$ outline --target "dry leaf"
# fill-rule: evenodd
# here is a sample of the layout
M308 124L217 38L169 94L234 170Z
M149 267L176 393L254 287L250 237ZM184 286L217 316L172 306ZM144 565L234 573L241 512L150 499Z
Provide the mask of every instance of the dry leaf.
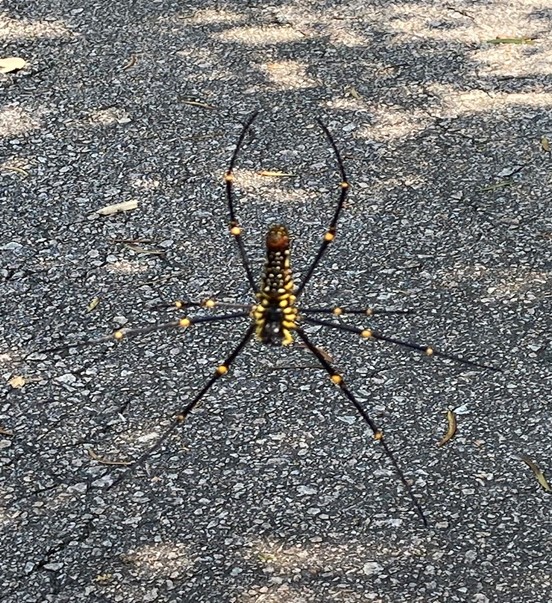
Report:
M523 455L519 458L527 464L534 474L537 480L543 489L547 492L552 492L552 487L551 487L543 473L535 462L527 455Z
M132 55L128 61L122 68L124 70L126 70L134 66L136 62L136 56L134 55Z
M448 409L447 414L448 428L446 433L443 437L436 445L440 447L444 445L452 439L456 433L457 429L457 422L455 412Z
M534 38L523 37L507 38L502 38L498 37L496 38L485 41L490 44L496 44L494 45L503 44L533 44Z
M344 90L345 94L354 98L359 101L362 97L360 93L352 86L346 86Z
M514 183L510 180L505 180L494 184L481 187L480 186L480 191L483 192L487 192L496 190L510 186Z
M9 385L13 388L16 389L21 389L26 383L26 379L22 376L15 376L8 380Z
M97 214L106 216L116 214L116 213L128 211L136 209L138 206L138 201L132 200L107 206L96 211Z
M549 139L545 136L544 135L541 139L541 146L544 151L549 152L550 152L550 143Z
M216 108L217 107L199 101L187 100L182 100L182 103L187 105L194 106L211 110L215 110Z
M98 297L94 297L88 305L87 307L87 311L88 313L93 311L99 304L100 302L100 298Z
M13 436L13 433L8 430L4 429L5 428L0 427L0 435L11 436Z
M19 70L24 68L28 64L24 59L17 57L8 57L0 60L0 72L5 74Z
M88 454L90 458L100 463L105 465L124 466L132 465L132 461L112 461L104 459L95 453L92 449L88 449Z
M290 173L287 173L279 171L262 171L258 173L260 176L269 177L293 177L294 175Z
M24 177L24 178L29 176L29 173L25 170L21 168L14 166L1 166L0 169L7 171L10 171L15 172L19 174Z

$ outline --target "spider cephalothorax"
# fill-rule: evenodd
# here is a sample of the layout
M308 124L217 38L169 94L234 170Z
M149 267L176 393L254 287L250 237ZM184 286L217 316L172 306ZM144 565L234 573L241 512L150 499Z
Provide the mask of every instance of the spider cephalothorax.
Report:
M256 326L256 336L264 343L272 345L290 345L293 341L292 331L296 329L298 313L295 303L296 297L294 293L295 288L293 283L290 264L290 241L288 232L286 227L282 225L275 225L269 228L266 239L267 256L260 289L256 295L257 303L253 308L251 314Z

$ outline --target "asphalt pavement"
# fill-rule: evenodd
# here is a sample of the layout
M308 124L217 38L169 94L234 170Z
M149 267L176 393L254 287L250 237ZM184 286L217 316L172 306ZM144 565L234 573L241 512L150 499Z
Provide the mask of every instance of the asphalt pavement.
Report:
M0 58L22 57L25 68L0 74L0 531L0 597L3 603L55 602L372 603L548 603L552 584L552 484L551 201L552 90L551 9L544 0L437 3L385 1L147 1L5 0L0 7ZM248 330L248 318L143 334L123 341L70 347L71 343L104 336L120 328L147 328L185 315L158 306L176 299L252 303L252 294L231 235L222 179L246 118L260 111L236 162L236 208L254 275L261 274L267 226L284 222L293 236L293 269L298 283L315 255L339 198L340 177L333 151L316 119L326 124L340 150L351 187L334 241L301 298L301 307L371 307L412 313L333 319L501 369L479 368L333 329L306 325L308 336L345 377L347 385L383 432L428 521L425 527L381 447L354 408L304 347L271 348L253 340L190 416L142 465L111 488L130 462L152 446ZM457 422L453 438L438 447L449 428L451 410ZM225 309L191 309L188 316L224 314ZM101 215L97 210L123 203L123 211ZM542 484L522 456L543 471Z

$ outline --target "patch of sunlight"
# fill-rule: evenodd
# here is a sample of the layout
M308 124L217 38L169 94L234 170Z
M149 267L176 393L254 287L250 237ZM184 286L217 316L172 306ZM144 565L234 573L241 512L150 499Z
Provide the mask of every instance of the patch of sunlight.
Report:
M41 127L41 121L33 116L28 111L17 106L11 105L0 109L0 136L5 138L14 137L28 133Z
M548 46L536 44L534 45L489 45L481 49L472 56L482 65L477 69L480 76L508 76L514 78L535 77L552 74L552 51Z
M202 24L233 23L243 22L244 18L244 15L226 10L204 9L195 11L189 20L193 23ZM189 18L183 17L187 20Z
M261 66L261 70L264 71L270 81L275 88L282 90L288 90L309 88L318 86L318 82L307 75L307 65L300 63L297 61L289 60L267 63Z
M439 112L440 116L455 117L481 112L486 112L490 113L502 110L507 110L519 106L540 108L552 106L552 92L527 92L517 93L497 92L490 94L481 90L455 91L448 86L437 84L430 84L427 89L441 98L441 108L433 111L436 115Z
M343 98L336 98L326 103L326 106L331 109L342 111L367 112L371 112L371 107L361 98L345 97L347 98L341 97Z
M372 124L363 126L357 130L357 135L374 140L383 142L392 139L404 139L412 136L422 131L431 124L434 120L423 111L418 110L412 111L406 111L384 106L370 111L373 117Z
M89 116L89 122L95 125L107 126L117 124L122 125L132 122L131 118L123 108L115 107L110 107L105 109L100 109L92 112Z
M216 35L221 41L244 44L250 46L264 46L288 43L304 39L305 35L301 32L288 26L272 26L268 27L239 27L227 30Z
M121 555L122 561L133 568L133 573L144 579L153 577L162 578L176 577L191 568L193 564L190 558L187 548L184 544L175 542L147 545Z
M72 37L75 35L62 20L48 21L33 21L22 18L16 19L0 14L0 41L7 42L15 42L24 39Z

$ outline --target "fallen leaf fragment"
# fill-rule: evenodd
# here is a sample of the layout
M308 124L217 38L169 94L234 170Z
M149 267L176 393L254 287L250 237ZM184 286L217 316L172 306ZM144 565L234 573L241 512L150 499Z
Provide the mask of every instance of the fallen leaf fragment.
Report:
M542 488L547 492L552 492L552 488L541 470L535 462L527 455L523 455L519 458L529 466Z
M483 192L487 192L496 190L507 187L512 185L514 183L510 180L505 180L494 184L481 187L480 186L480 191Z
M448 426L447 431L441 440L437 444L437 446L441 447L451 440L455 436L457 429L457 421L455 413L451 410L447 410L447 416Z
M122 68L124 70L126 70L132 67L136 64L136 56L134 55L132 55L127 62Z
M359 101L362 97L361 94L357 91L355 87L351 86L346 86L344 90L345 94L354 98Z
M125 247L138 254L147 255L164 255L165 253L164 251L157 249L149 249L130 243L122 243Z
M22 376L15 376L8 380L9 385L13 388L16 389L21 389L26 383L26 379Z
M96 211L97 214L105 216L136 209L138 206L138 201L132 200L107 206Z
M25 170L21 168L14 166L1 166L0 169L7 171L11 171L19 174L24 177L24 178L29 176L29 173Z
M11 436L13 436L13 432L9 432L11 431L5 429L1 427L0 428L0 435Z
M23 59L19 57L9 57L0 59L0 73L6 74L12 72L22 69L27 65L27 62Z
M104 459L95 453L92 449L88 449L88 454L90 458L100 463L105 465L122 466L128 466L132 464L132 461L112 461Z
M541 139L541 145L542 149L546 152L550 152L550 143L549 139L545 136L544 135Z
M521 37L505 38L496 37L496 38L485 41L488 43L497 45L500 44L531 44L534 42L534 38L525 37Z
M204 103L199 101L187 100L183 100L182 103L188 105L207 109L211 110L215 110L216 108L215 106Z
M100 299L99 297L94 297L90 302L87 307L87 312L89 313L93 311L99 304L101 300Z
M294 174L282 172L280 171L262 171L258 173L258 175L266 177L292 177L295 175Z

